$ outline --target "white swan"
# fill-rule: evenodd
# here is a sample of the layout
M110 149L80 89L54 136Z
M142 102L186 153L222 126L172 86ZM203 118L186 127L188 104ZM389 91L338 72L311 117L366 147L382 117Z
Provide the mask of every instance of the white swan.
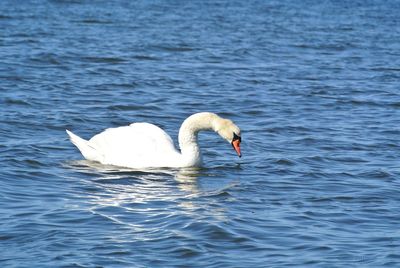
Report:
M79 137L66 129L72 143L77 147L86 159L99 162L105 164L131 168L180 167L189 167L200 166L202 161L199 147L197 141L198 132L202 130L213 130L232 145L239 157L241 157L240 146L241 139L240 134L240 129L230 120L222 118L213 113L207 112L202 112L191 115L182 124L179 131L179 144L181 152L176 149L170 136L160 128L152 124L146 123L132 123L131 125L114 128L110 128L94 136L88 141Z

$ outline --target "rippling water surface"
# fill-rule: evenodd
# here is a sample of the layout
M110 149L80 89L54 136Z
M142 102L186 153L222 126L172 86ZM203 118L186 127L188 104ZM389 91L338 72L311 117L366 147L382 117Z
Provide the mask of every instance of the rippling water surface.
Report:
M398 1L239 1L95 1L66 0L14 2L2 0L0 6L0 267L286 267L400 267L400 92L400 5ZM214 111L235 121L243 130L242 159L238 159L230 146L213 133L200 134L205 163L201 169L135 171L118 169L84 161L74 146L68 141L64 130L69 128L87 139L106 128L142 121L154 123L164 128L176 141L179 124L189 115L201 111Z

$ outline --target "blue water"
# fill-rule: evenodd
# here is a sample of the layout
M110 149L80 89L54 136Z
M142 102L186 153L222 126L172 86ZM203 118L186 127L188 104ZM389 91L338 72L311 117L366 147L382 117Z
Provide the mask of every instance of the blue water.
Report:
M21 1L1 0L0 8L0 267L378 267L400 267L400 1L227 1L87 1L81 0ZM151 122L164 128L176 142L178 128L185 117L200 111L211 111L233 120L242 130L242 158L238 158L230 146L213 132L199 135L205 162L202 169L133 171L103 166L85 161L66 136L65 129L70 129L87 139L104 129L141 121Z

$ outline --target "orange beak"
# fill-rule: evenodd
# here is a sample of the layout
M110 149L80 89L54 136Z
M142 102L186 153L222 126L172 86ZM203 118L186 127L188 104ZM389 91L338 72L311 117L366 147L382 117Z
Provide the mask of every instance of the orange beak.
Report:
M232 140L232 145L234 149L238 155L240 157L241 157L240 142L240 140L238 139L233 141Z

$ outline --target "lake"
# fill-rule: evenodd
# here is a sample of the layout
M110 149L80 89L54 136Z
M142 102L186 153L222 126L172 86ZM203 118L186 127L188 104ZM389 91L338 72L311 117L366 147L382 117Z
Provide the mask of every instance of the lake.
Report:
M400 1L380 1L227 1L135 1L35 0L19 2L2 0L0 8L0 267L400 267L400 257ZM127 125L133 122L149 122L162 127L177 142L178 128L186 117L200 111L214 112L235 122L242 130L242 158L238 158L230 145L213 132L202 132L199 137L205 166L194 169L128 170L86 161L68 139L64 129L69 129L87 139L107 128Z

